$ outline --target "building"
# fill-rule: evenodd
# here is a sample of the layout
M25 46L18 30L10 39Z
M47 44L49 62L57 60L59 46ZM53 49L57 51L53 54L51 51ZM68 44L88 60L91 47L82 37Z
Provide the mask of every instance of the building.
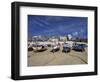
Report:
M40 41L41 42L48 41L49 38L46 36L33 36L32 39L33 42L38 41L39 42Z
M65 42L68 40L67 37L68 36L60 36L60 39L58 40Z

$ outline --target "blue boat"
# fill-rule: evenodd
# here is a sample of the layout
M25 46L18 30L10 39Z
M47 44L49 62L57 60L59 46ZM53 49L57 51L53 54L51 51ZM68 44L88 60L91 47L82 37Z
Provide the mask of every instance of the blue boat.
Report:
M72 49L76 51L85 51L85 48L88 46L85 44L75 44Z

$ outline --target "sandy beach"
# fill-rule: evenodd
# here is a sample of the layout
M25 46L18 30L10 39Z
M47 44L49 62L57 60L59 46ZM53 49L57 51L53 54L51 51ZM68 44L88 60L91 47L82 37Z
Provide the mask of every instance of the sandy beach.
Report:
M83 64L87 64L88 62L87 48L84 49L86 50L82 52L78 51L71 50L70 52L66 53L62 52L62 45L60 49L60 50L54 53L49 51L51 51L51 49L52 48L48 47L48 50L41 52L28 51L28 59L27 63L29 63L26 65L31 66L43 66L58 65L72 65Z

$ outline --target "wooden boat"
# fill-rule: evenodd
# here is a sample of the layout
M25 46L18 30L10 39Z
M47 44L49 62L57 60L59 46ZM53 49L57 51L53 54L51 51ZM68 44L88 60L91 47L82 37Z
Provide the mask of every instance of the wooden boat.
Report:
M70 48L68 43L64 43L63 46L63 48L62 52L66 52L64 53L70 52L71 48Z
M60 46L59 45L55 45L54 47L53 45L51 52L54 52L52 53L56 52L60 50Z
M42 46L32 47L34 52L41 52L47 50L47 47L43 45L40 45Z

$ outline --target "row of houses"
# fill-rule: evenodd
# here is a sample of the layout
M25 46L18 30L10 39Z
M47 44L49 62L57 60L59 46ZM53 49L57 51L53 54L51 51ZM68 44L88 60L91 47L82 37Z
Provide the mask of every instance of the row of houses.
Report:
M83 38L75 37L71 37L70 35L68 36L34 36L30 38L32 39L27 40L31 42L33 41L34 42L39 41L37 42L41 42L50 41L48 42L57 41L64 41L62 42L70 41L74 41L83 42L87 42L87 38Z
M68 37L66 36L33 36L32 38L27 41L33 41L34 42L39 41L37 42L41 41L39 42L52 41L67 41L68 39Z

